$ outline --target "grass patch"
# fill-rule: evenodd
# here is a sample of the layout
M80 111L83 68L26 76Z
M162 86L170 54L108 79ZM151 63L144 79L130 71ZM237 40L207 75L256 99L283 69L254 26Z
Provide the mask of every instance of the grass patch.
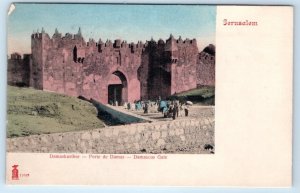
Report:
M169 96L170 100L174 99L178 99L181 101L191 101L194 103L202 105L214 105L215 91L215 87L211 86L203 86L201 87L187 91L175 94L170 97Z
M8 99L7 118L8 122L7 127L7 137L13 137L26 136L34 134L46 134L60 132L64 132L82 130L86 130L96 128L100 128L104 126L103 122L97 118L97 109L90 103L76 98L54 93L37 90L30 88L23 88L8 86Z
M178 96L201 96L203 98L207 98L211 97L215 95L215 89L214 87L204 86L199 88L198 88L187 91L181 93L175 94Z

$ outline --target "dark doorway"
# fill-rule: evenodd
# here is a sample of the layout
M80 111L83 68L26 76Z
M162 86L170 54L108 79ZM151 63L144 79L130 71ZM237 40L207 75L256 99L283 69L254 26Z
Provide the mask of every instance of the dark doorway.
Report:
M124 74L120 71L116 70L118 71L115 71L110 75L107 83L108 87L108 99L107 103L115 105L116 103L117 102L119 106L124 104L124 103L128 101L128 90L127 79Z
M109 104L114 105L121 105L122 103L122 93L123 85L121 84L112 84L108 85L108 100Z

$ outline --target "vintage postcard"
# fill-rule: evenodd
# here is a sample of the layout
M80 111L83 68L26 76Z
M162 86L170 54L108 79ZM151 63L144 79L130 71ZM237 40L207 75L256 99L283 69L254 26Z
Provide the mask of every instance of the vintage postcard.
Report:
M291 185L292 115L293 8L288 6L236 6L190 5L93 4L18 3L12 3L9 8L7 20L7 158L6 176L8 184L91 185L141 185L180 186L259 186L286 187Z

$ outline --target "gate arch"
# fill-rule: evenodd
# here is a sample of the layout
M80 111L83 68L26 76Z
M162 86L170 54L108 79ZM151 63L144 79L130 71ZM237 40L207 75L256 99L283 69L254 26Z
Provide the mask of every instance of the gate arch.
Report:
M121 71L117 70L110 74L110 76L107 87L108 91L108 103L114 105L123 105L125 101L126 103L128 100L128 81L125 75Z

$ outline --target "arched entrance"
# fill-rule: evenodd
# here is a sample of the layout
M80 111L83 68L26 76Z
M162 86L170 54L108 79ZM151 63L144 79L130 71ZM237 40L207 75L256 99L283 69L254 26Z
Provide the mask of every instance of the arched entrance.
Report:
M128 89L127 80L125 76L122 72L118 71L116 71L112 73L108 82L108 103L114 105L123 105L128 99Z

